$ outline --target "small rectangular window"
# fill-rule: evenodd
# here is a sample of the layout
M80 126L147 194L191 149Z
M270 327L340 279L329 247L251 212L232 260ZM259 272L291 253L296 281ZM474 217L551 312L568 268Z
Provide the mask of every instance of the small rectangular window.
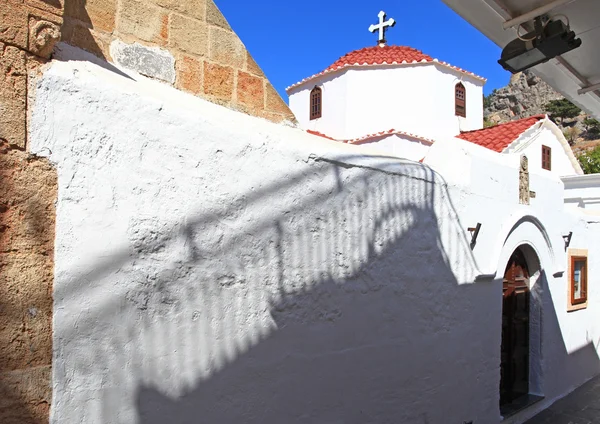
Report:
M547 146L542 146L542 168L546 170L551 170L551 148Z
M586 308L588 300L588 261L587 250L577 249L569 249L569 283L568 310L571 311Z

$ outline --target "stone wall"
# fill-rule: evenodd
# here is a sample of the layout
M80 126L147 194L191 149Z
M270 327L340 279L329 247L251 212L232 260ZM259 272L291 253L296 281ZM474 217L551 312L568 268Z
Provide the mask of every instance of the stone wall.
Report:
M72 0L65 0L64 25L62 31L62 41L84 49L108 61L114 61L141 73L173 84L177 88L197 95L219 104L276 122L295 121L294 116L259 67L212 0L131 0L119 2L115 0L90 0L83 2ZM111 46L117 39L126 45L119 44Z
M59 38L62 21L60 3L52 0L4 0L0 11L0 420L3 424L40 423L48 422L51 392L53 253L56 188L56 173L46 160L33 157L27 153L28 108L32 94L29 89L31 79L50 55Z
M45 159L36 159L17 149L10 149L5 142L0 148L0 397L0 421L4 424L39 423L48 422L51 390L50 386L52 347L52 305L54 226L56 190L56 172Z

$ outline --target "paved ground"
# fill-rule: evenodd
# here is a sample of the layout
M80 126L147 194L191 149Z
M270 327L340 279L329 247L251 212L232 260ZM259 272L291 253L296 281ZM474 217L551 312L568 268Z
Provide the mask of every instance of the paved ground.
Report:
M600 376L593 379L564 398L556 402L550 407L525 423L526 424L600 424Z

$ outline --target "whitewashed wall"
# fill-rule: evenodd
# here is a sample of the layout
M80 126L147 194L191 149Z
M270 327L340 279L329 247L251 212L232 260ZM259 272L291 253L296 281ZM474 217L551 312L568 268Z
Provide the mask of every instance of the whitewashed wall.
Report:
M558 244L561 231L575 228L574 244L599 252L584 231L598 231L597 224L574 217L568 222L561 211L563 183L532 173L538 203L530 209L516 206L515 156L496 155L451 139L435 144L428 156L432 168L414 162L363 154L367 150L332 142L222 108L132 74L130 79L87 62L54 62L38 83L30 136L32 152L51 158L59 174L56 236L52 423L184 423L202 420L210 423L321 422L433 423L498 423L502 274L509 255L519 243L529 243L538 250L547 284L544 291L543 386L548 402L600 371L597 357L599 290L590 288L591 305L583 314L566 316L559 300L566 281L556 273L565 263ZM481 236L472 253L465 228L483 221ZM542 233L527 215L535 214L548 230Z
M323 76L312 81L295 94L289 97L289 104L290 108L296 117L301 128L316 131L338 140L345 140L347 132L346 128L348 116L348 81L343 72L332 75ZM322 88L322 117L310 120L310 93L315 86Z
M290 91L290 107L296 116L302 128L319 131L337 139L351 139L361 137L368 134L395 129L427 137L454 136L463 131L478 129L483 127L483 88L484 82L436 64L429 63L412 66L351 68L334 76L321 77ZM323 88L323 117L310 121L308 116L310 100L309 94L316 84ZM467 98L467 118L455 117L455 85L461 81L466 88Z
M581 175L564 177L562 180L565 186L565 203L577 207L593 211L600 211L600 174L591 174L587 175Z
M508 259L517 247L526 245L528 264L532 273L531 344L530 383L532 392L545 397L543 401L502 422L522 423L580 385L592 376L600 373L600 278L600 215L595 216L563 206L563 183L557 174L530 166L530 188L537 193L529 206L519 205L518 167L521 153L500 154L460 139L435 142L424 161L443 176L450 187L461 187L470 194L457 195L455 203L463 226L474 226L479 222L482 226L473 254L485 280L485 275L503 276ZM567 272L567 256L563 236L573 232L570 248L589 249L589 304L587 309L567 313L567 298L569 279ZM539 339L536 330L541 332Z
M565 149L566 140L556 125L549 121L542 123L541 128L536 127L527 131L517 140L504 151L508 153L517 153L527 156L529 161L529 168L537 170L541 172L551 172L559 176L565 176L581 174L582 172L574 156L566 152L571 148ZM542 146L546 146L551 148L551 171L542 170Z

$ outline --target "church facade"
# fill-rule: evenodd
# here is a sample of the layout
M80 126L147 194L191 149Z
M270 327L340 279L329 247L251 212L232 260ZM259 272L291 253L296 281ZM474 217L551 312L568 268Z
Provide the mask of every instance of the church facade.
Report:
M26 144L2 148L3 180L17 187L29 174L38 178L24 197L6 188L1 237L7 248L2 250L2 346L9 360L0 363L0 383L6 407L0 408L1 422L99 423L275 423L521 423L600 372L600 215L597 176L585 176L556 126L545 115L483 129L482 106L483 79L411 48L384 45L385 14L380 14L380 44L345 55L331 68L289 88L290 110L280 99L211 0L200 14L186 2L170 7L140 1L140 11L120 10L112 21L91 6L53 21L57 31L85 30L89 37L64 37L28 76ZM384 87L391 86L390 101L411 90L416 82L437 87L412 106L385 113L364 100L367 91ZM437 126L416 119L412 109L419 106ZM45 50L16 47L28 61ZM157 28L140 23L155 15ZM93 40L98 51L75 41ZM95 25L86 27L83 11ZM169 31L161 31L164 13ZM27 262L26 253L42 259Z

